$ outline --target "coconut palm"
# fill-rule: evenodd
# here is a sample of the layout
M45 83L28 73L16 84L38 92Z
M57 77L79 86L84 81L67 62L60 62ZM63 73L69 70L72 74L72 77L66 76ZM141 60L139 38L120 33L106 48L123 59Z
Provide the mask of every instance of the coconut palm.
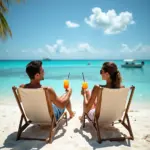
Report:
M12 36L11 30L8 24L6 19L5 18L4 14L8 12L8 8L7 7L9 3L11 0L0 0L0 39L5 39L9 36ZM20 0L15 0L18 2L20 2Z

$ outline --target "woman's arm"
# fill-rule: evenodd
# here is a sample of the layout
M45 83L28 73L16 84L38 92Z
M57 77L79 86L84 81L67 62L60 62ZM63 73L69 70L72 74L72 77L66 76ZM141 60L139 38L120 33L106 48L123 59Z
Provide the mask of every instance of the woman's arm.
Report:
M85 92L83 93L84 99L84 110L87 114L88 113L95 101L98 93L99 87L100 86L95 85L91 93L91 96L89 100L87 100Z

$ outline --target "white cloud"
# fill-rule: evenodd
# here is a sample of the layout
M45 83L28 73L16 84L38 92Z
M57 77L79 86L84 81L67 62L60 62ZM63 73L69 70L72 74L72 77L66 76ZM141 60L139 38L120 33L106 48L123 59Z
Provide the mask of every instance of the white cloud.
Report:
M76 28L80 26L79 24L69 21L66 21L66 24L68 28Z
M87 42L81 42L76 45L71 46L66 45L64 41L58 39L52 44L48 44L44 46L46 47L34 49L29 49L25 50L29 53L23 53L26 54L26 58L31 58L31 57L43 59L48 57L52 59L127 59L125 58L131 59L129 58L138 59L149 59L150 57L150 45L136 44L138 45L132 46L132 47L125 43L121 44L119 49L110 49L98 47L95 47ZM23 51L20 51L20 55L22 52Z
M51 45L47 44L46 46L46 50L47 49L49 53L70 53L69 49L64 45L63 40L57 40L55 44Z
M144 45L140 43L140 44L137 45L132 48L131 48L126 44L122 44L121 47L121 51L120 52L127 53L131 52L129 53L136 53L134 52L138 53L141 52L139 53L146 52L150 52L150 46L146 45Z
M56 50L56 46L58 45L54 45L52 46L47 44L46 46L45 46L47 50L51 53L54 53Z
M61 45L63 44L63 40L58 40L57 39L56 44Z
M132 13L128 12L129 11L123 12L121 12L121 13L117 15L114 9L110 10L107 11L109 12L102 12L101 8L96 7L92 9L92 14L88 17L90 18L85 18L85 22L92 27L97 28L101 28L103 29L105 34L117 34L125 30L126 30L126 29L129 24L133 24L135 23L133 19Z
M128 46L127 44L122 44L121 47L121 52L132 52L132 51Z
M63 55L68 54L66 55L71 54L75 54L79 53L79 54L87 52L88 53L95 53L96 51L96 49L89 45L91 44L84 42L85 43L80 43L77 45L73 47L69 47L66 45L65 45L63 40L56 40L56 43L50 45L48 44L45 46L45 50L49 53L54 55L58 54L58 56L61 52L62 55L65 54Z
M79 51L88 52L92 52L93 48L87 43L80 43L78 46Z
M121 56L124 58L128 58L141 59L149 59L150 57L150 45L144 45L140 43L141 44L134 45L136 46L131 47L126 44L122 44L121 46L120 55Z

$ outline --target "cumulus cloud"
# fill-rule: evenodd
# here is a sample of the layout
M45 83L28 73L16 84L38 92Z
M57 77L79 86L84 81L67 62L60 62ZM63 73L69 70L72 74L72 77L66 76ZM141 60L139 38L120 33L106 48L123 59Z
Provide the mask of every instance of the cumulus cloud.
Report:
M66 21L66 24L68 28L76 28L80 26L79 24L69 21Z
M126 44L122 44L121 47L121 51L119 52L126 53L131 53L136 52L137 54L137 52L141 53L146 52L150 52L150 46L146 45L144 45L140 43L140 44L137 45L131 48L132 47L130 47Z
M114 9L110 10L109 9L107 13L106 11L106 13L101 10L101 8L96 7L92 9L92 14L87 18L85 18L85 22L90 26L94 28L101 28L103 29L105 34L117 34L125 30L126 30L128 25L133 24L135 23L133 19L132 13L128 12L129 11L121 12L121 13L117 15L117 14Z
M121 52L132 52L132 51L128 46L127 44L122 44L121 47Z
M50 45L51 44L47 44L45 47L47 49L45 49L48 53L55 54L61 54L59 53L68 54L72 54L70 53L74 54L80 52L80 54L85 52L92 53L96 52L96 49L92 47L89 43L85 42L82 42L77 45L73 47L69 47L66 45L65 45L63 40L57 40L55 43Z
M78 45L78 49L79 51L88 52L92 52L92 50L95 50L87 43L81 43Z
M63 40L58 40L57 39L56 44L61 45L63 44Z
M49 51L47 52L54 53L70 53L69 49L64 45L63 40L57 40L55 44L51 45L47 44L46 47L46 49Z

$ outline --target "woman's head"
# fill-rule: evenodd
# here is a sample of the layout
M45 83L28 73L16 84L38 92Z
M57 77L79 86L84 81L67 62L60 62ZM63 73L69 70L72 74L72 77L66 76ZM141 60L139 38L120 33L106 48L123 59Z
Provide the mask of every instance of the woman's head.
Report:
M100 73L102 76L102 80L106 80L107 84L109 81L111 88L118 88L122 85L121 84L122 79L119 71L116 64L112 62L105 62L103 65L101 71L100 69Z

